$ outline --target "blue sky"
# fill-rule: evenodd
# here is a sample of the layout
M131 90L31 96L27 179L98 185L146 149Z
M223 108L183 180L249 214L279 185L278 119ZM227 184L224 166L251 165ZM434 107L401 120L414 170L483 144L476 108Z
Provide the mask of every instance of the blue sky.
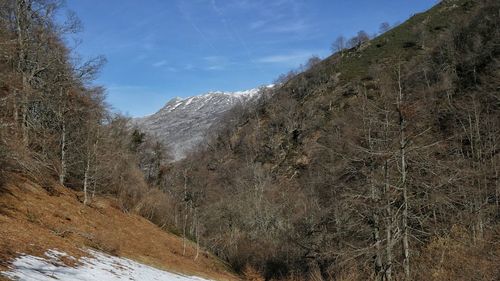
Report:
M435 0L275 0L67 0L67 8L76 12L84 26L83 31L75 36L81 40L76 46L76 51L84 59L104 55L108 61L96 83L107 88L108 101L115 110L133 116L140 116L153 113L159 109L171 98L192 96L212 90L232 91L243 90L272 83L279 75L297 67L314 54L323 58L329 55L331 42L339 35L350 36L362 29L370 33L376 33L380 24L385 21L392 24L404 21L415 13L424 11L435 4Z

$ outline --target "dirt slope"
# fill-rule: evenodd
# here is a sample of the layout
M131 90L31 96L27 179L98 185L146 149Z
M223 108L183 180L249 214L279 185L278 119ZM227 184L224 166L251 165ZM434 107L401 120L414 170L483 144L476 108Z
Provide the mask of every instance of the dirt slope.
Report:
M81 194L60 186L54 186L50 192L36 184L18 175L10 175L8 180L0 189L0 270L6 269L10 261L21 253L41 256L46 250L57 249L77 257L85 254L79 249L92 248L115 255L130 258L136 261L174 272L199 276L217 280L239 280L236 276L229 272L227 266L205 251L200 250L197 258L196 245L188 241L184 254L183 240L179 237L163 231L145 219L136 215L123 213L113 199L107 198L96 198L90 206L84 206L80 200Z

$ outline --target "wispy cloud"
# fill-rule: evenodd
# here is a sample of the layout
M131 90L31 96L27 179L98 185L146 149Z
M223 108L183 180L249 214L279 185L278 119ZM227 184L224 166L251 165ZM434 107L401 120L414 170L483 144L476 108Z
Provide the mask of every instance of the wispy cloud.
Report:
M320 53L316 51L298 51L286 54L279 54L266 56L259 58L255 60L256 63L267 64L279 64L288 66L292 67L296 67L303 63L305 63L309 58L315 54Z
M257 30L263 32L280 33L305 32L309 30L311 26L308 14L303 11L304 5L303 0L281 0L269 1L253 0L251 4L247 1L243 1L239 8L244 8L253 12L256 19L248 24L249 30Z
M252 30L260 29L260 28L265 26L268 22L269 21L263 20L256 20L258 21L251 22L249 25L249 29Z
M178 72L179 70L178 68L171 65L169 65L167 60L160 60L153 63L152 64L153 67L160 68L167 71L172 72Z
M305 32L309 30L310 26L309 24L302 20L294 22L283 22L275 23L270 25L266 25L264 30L265 32L278 33L294 33Z
M224 70L225 68L224 66L220 65L214 65L212 66L206 67L205 70L212 71L220 70Z
M210 71L221 70L227 69L228 66L236 64L227 57L223 56L217 56L207 56L200 58L196 59L189 63L182 65L174 64L170 64L168 60L162 59L151 63L151 66L158 68L165 71L174 72L200 70Z
M208 56L203 58L203 59L208 66L203 69L207 70L211 70L209 71L216 70L221 70L225 69L228 65L232 64L228 58L223 56Z
M242 46L245 51L247 56L249 59L252 57L252 53L246 42L240 34L240 33L233 25L225 16L223 11L217 5L216 0L211 0L211 4L212 8L217 15L218 15L225 27L228 33Z
M191 15L184 6L184 2L182 2L177 5L177 7L180 12L182 16L192 27L198 34L205 43L214 51L216 51L216 49L212 43L206 35L199 27L196 23L192 18Z
M155 67L161 67L167 65L167 61L165 60L159 60L161 61L154 62L152 65Z
M272 14L276 15L279 10L287 9L291 9L294 11L300 11L300 6L303 0L275 0L271 1L267 0L239 0L237 1L230 1L226 2L227 4L222 8L229 9L236 9L259 10L262 12L266 12L270 15Z
M132 59L133 62L142 62L146 60L147 58L148 60L149 55L147 53L143 52L144 53L140 53L134 56Z
M222 56L207 56L202 59L210 63L223 63L227 62L228 59L226 57Z

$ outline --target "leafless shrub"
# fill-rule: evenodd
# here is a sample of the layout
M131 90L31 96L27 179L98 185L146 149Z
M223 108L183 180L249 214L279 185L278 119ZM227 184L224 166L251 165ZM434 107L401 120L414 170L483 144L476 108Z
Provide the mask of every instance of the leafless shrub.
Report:
M120 246L119 241L117 241L112 233L106 233L102 231L90 237L86 240L86 244L87 246L103 252L109 254L113 256L118 256L120 253Z
M342 53L347 47L347 41L345 37L343 36L338 36L332 44L331 49L332 53Z
M250 265L247 264L244 269L243 271L243 275L246 281L263 281L265 280L261 273L254 268Z
M173 200L164 192L157 189L150 189L147 193L143 195L141 200L138 202L134 208L135 212L146 218L157 225L166 228L170 228L174 226L174 222L169 214L175 213L174 206L175 206Z

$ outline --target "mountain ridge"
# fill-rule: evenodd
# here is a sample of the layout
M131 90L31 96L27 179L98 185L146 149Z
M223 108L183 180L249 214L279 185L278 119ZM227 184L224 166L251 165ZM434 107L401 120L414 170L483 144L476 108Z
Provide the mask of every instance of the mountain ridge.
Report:
M151 135L170 149L173 157L174 161L182 159L190 151L204 140L211 127L219 121L227 111L240 104L241 105L248 103L258 97L262 89L268 89L273 87L273 85L269 85L263 87L240 91L233 92L217 91L210 91L203 94L184 98L179 97L175 97L169 100L161 109L154 113L146 116L132 119L132 124L141 131Z

